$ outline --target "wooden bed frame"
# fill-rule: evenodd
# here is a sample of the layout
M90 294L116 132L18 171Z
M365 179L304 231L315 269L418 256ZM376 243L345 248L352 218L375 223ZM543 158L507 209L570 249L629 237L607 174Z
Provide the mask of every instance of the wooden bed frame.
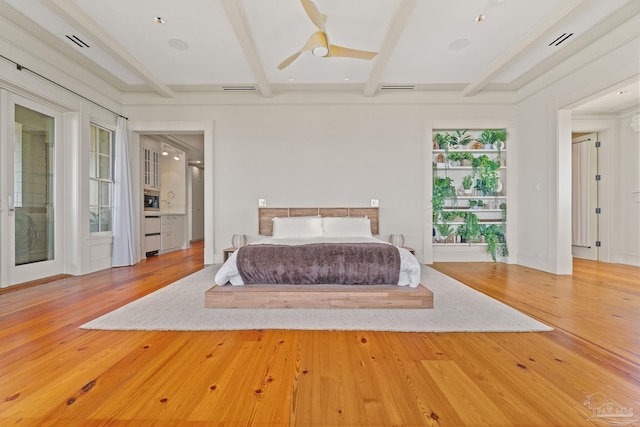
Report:
M387 285L274 285L214 286L205 292L205 307L210 308L426 308L433 308L433 293L421 284L416 289L403 286ZM379 207L309 208L265 208L258 209L259 235L272 236L274 217L320 216L325 217L369 217L373 235L379 234Z

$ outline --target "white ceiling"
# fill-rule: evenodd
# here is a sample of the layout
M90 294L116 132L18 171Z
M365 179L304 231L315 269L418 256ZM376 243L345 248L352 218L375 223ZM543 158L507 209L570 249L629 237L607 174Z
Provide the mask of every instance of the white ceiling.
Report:
M166 97L185 90L222 90L226 86L255 86L266 98L282 92L312 89L358 91L367 96L374 96L382 85L415 85L417 89L456 89L469 96L485 90L516 90L580 48L600 31L611 29L638 13L638 0L315 0L316 7L326 16L326 30L332 44L380 53L372 60L314 56L306 51L285 70L278 70L277 65L304 45L316 28L307 15L300 0L192 0L180 2L173 0L0 0L3 14L11 12L12 21L32 33L38 27L42 39L42 28L51 34L42 41L84 65L124 92L156 92ZM549 46L559 35L574 33L559 46ZM91 47L80 47L68 40L67 35L76 36ZM483 13L486 19L478 24L473 19ZM156 24L155 17L163 17L165 24Z
M168 99L184 91L221 91L240 88L252 90L267 98L283 93L306 91L348 92L372 97L392 86L403 86L403 90L455 90L468 97L487 91L515 91L598 38L630 19L638 19L640 0L313 0L319 11L326 16L326 30L330 43L350 48L379 52L372 60L332 57L316 57L305 51L285 70L277 69L278 64L302 47L317 28L306 13L301 0L108 0L0 0L0 14L67 57L104 79L123 93L156 93ZM639 102L638 84L631 82L626 89L630 97L608 97L606 101L592 100L582 111L602 110L617 111ZM90 47L81 47L67 38L74 35ZM552 42L564 35L572 35L556 47ZM482 13L485 21L475 23L474 18ZM163 17L165 24L156 24L155 17Z

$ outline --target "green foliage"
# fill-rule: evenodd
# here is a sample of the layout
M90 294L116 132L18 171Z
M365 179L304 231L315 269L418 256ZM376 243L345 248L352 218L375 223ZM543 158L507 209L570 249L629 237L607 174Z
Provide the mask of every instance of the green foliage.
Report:
M452 136L449 132L441 133L439 132L435 134L434 139L440 149L448 150L448 149L452 142Z
M471 199L470 201L469 199L469 204L470 208L481 207L485 206L485 204L483 200L475 200Z
M468 242L476 241L479 240L481 229L478 219L477 215L472 212L461 212L459 215L464 218L464 223L458 226L458 230L457 231L461 238L465 239Z
M434 176L433 182L432 201L432 205L434 216L437 219L441 213L444 206L445 199L450 198L457 200L455 188L452 184L452 178L448 177L442 177Z
M476 140L486 145L493 144L496 142L496 134L495 130L491 129L485 129L481 134Z
M468 175L463 178L462 183L464 189L467 190L471 189L471 188L473 184L473 179L471 175Z
M499 163L490 159L487 155L483 155L473 159L472 166L473 175L477 178L476 183L476 188L485 195L490 195L495 194L499 178Z
M484 237L487 244L487 251L491 256L493 261L495 262L498 256L504 257L509 255L503 227L498 225L493 224L487 226L485 225L481 226L481 233Z
M472 141L473 141L473 137L469 134L468 135L468 130L455 130L455 134L451 135L451 142L452 144L461 145L466 145Z

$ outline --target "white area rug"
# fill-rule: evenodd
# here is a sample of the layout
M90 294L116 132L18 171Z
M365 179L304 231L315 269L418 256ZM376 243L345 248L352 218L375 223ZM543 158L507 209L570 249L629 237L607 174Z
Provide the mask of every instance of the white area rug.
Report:
M551 331L551 328L429 267L423 266L422 283L434 292L434 309L213 309L204 307L205 291L214 285L213 279L218 265L214 265L197 272L153 293L81 326L85 329L124 330L161 330L184 331L276 329L311 330L355 330L411 332L508 332Z

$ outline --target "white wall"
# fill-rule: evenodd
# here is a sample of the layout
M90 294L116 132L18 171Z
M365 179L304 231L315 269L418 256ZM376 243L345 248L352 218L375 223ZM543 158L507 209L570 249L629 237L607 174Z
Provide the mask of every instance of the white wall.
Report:
M570 182L571 106L592 94L617 85L640 74L640 41L637 37L629 41L624 28L619 28L585 49L524 89L520 93L523 98L518 105L519 172L518 198L520 216L518 221L519 251L517 258L519 264L559 274L570 274L572 270L570 231L571 220L570 203ZM637 228L637 220L629 218L624 227ZM639 167L635 162L635 174ZM635 21L628 25L638 25ZM633 34L639 33L635 27ZM617 202L612 204L617 210Z
M431 147L431 138L425 141L425 120L429 118L439 122L452 119L477 123L484 117L491 122L516 118L514 106L484 105L465 105L459 100L451 105L387 104L349 104L308 105L301 101L298 105L273 104L252 106L186 105L184 101L176 100L176 106L139 106L126 108L133 126L140 129L139 122L156 121L161 124L173 120L211 120L215 122L212 161L213 191L206 189L205 196L215 200L214 249L217 261L221 261L222 249L230 246L232 234L247 234L252 241L257 238L257 215L258 199L265 198L269 206L369 206L371 198L380 200L380 237L386 240L391 233L404 233L407 245L415 248L419 258L423 258L425 227L430 230L430 220L425 214L424 206L431 200L424 182L425 169L430 177L431 163L423 160L423 149Z
M612 262L621 263L640 266L640 133L631 128L631 114L626 114L617 121L619 138L619 144L613 149L614 168L616 175L614 179L614 196L616 203L616 209L614 210L612 252ZM640 113L640 107L635 113Z

